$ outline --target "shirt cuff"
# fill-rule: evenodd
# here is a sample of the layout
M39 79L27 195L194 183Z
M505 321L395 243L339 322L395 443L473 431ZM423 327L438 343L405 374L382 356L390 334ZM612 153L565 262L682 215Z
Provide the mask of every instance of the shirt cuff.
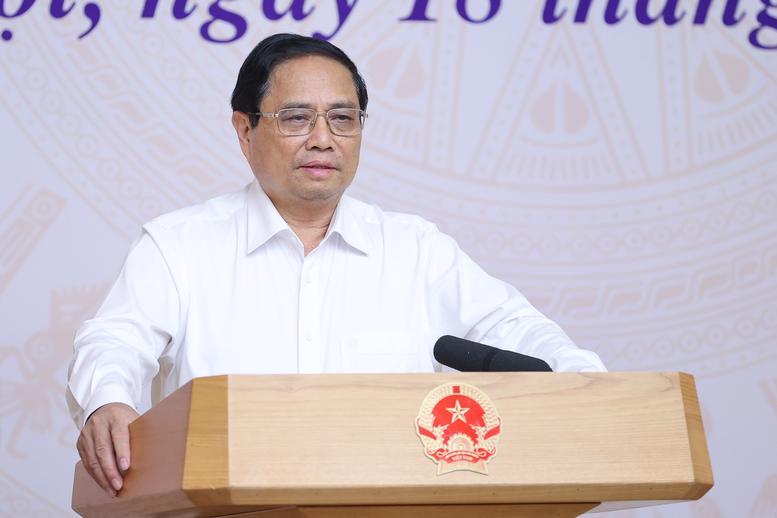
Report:
M574 349L564 354L550 360L546 360L553 368L554 372L607 372L607 369L597 354L591 351L582 349Z
M101 386L94 394L85 407L80 429L84 426L89 417L100 407L110 403L123 403L135 409L135 404L125 388L118 384L112 383Z

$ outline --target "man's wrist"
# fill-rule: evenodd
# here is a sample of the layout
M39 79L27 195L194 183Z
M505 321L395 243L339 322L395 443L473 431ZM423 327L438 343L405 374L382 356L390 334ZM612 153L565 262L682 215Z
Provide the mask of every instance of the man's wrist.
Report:
M95 411L108 404L113 403L122 403L134 409L136 408L132 399L123 386L113 383L104 385L97 389L84 409L84 418L81 424L81 429L83 427Z

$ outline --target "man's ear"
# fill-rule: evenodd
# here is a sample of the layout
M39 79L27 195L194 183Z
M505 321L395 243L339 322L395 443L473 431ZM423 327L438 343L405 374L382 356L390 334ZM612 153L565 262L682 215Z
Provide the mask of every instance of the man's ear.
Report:
M250 142L252 135L252 129L249 117L246 113L238 111L233 111L232 118L232 124L235 129L241 149L247 160L249 158L250 146Z

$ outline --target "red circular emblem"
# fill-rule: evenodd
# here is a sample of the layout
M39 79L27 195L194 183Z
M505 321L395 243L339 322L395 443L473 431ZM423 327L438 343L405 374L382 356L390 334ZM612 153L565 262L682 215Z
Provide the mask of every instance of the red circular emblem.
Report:
M438 464L438 475L458 470L468 470L487 475L486 463L495 455L498 438L501 432L501 420L492 402L482 391L471 385L459 383L449 383L433 389L423 401L416 422L416 431L424 446L424 453Z

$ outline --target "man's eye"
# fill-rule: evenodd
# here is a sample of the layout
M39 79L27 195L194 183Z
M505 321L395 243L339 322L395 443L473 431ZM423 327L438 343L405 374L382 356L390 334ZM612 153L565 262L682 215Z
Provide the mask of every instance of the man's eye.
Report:
M335 114L337 115L333 115L331 119L336 122L345 122L352 121L353 117L349 115L345 114Z
M303 114L289 114L283 117L284 122L285 121L292 122L305 122L309 120L309 117Z

